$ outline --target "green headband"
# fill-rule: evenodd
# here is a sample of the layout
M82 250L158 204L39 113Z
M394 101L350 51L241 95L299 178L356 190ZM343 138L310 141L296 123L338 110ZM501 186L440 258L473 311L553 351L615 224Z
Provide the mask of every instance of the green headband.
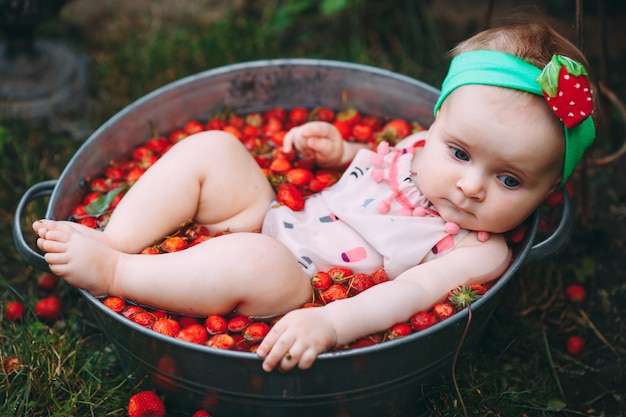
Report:
M593 105L586 72L582 65L568 58L556 55L543 71L528 62L510 54L489 50L478 50L460 54L452 60L448 73L442 84L441 94L434 108L435 116L448 95L457 88L469 84L479 84L516 89L545 97L552 110L563 123L566 144L561 186L565 183L588 147L592 144L595 138L595 126L590 115ZM559 100L567 100L562 104Z

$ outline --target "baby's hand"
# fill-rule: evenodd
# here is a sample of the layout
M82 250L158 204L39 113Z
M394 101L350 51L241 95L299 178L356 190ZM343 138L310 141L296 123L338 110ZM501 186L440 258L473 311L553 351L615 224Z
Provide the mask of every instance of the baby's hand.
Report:
M263 369L268 372L272 370L277 366L280 371L287 371L297 366L301 369L308 369L319 355L335 345L337 340L334 328L324 308L317 307L295 310L287 314L274 325L256 351L259 356L265 359L263 363Z
M344 150L343 138L337 129L331 124L326 122L314 121L291 129L285 136L283 143L283 151L287 153L294 148L301 154L303 158L314 160L316 164L322 167L336 167L341 164Z

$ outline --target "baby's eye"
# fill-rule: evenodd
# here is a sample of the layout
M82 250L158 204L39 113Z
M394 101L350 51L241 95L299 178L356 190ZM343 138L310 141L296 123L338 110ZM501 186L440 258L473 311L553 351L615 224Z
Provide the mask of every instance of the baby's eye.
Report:
M455 158L464 161L469 161L469 156L466 152L462 150L457 148L451 147L451 151Z
M518 179L509 175L502 175L497 178L503 183L505 187L513 189L519 187L521 183Z

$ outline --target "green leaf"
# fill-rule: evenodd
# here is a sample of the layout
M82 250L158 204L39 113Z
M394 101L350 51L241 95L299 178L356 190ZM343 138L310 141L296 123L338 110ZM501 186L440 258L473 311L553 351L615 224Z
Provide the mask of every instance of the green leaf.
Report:
M118 187L108 192L108 193L97 198L88 204L85 208L86 213L92 216L97 216L102 214L107 211L110 205L114 198L118 196L120 193L124 192L129 188L129 184L123 184Z
M323 0L320 7L323 14L328 15L333 15L339 13L346 8L348 1L346 0Z
M558 91L559 74L562 67L565 67L568 73L573 76L578 76L582 75L587 76L587 72L584 66L580 63L568 57L560 55L553 55L552 59L544 68L536 80L546 94L551 97L555 97Z
M550 399L547 404L547 409L551 411L555 411L557 412L561 411L565 409L567 405L563 400L554 398L556 399Z

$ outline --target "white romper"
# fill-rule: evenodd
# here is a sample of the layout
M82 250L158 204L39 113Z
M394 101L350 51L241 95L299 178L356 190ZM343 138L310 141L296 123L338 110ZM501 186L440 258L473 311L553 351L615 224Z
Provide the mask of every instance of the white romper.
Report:
M415 148L393 148L383 141L375 152L363 149L359 151L338 182L320 193L307 197L303 211L294 211L285 206L273 202L264 220L262 233L275 237L290 249L309 276L320 270L326 270L333 266L347 266L355 272L370 273L383 267L391 279L408 269L449 250L467 234L467 230L456 231L438 215L416 186L410 170Z

